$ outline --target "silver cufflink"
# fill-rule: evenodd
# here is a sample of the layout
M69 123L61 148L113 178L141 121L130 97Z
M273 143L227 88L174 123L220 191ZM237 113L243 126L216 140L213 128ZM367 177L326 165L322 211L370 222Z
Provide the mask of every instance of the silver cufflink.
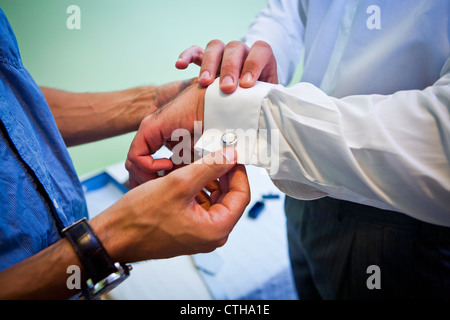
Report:
M235 144L237 143L238 137L236 133L232 132L227 132L223 134L221 138L223 147L236 145Z

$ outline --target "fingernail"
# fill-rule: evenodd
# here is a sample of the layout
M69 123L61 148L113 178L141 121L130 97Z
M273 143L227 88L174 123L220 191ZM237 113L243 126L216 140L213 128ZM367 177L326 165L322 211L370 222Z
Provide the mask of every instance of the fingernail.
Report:
M200 79L208 79L210 78L210 74L209 71L206 70L202 72L200 76Z
M247 74L246 72L242 78L242 82L249 83L251 82L253 78L252 79L252 74L249 72L247 72Z
M229 76L225 76L222 81L222 85L233 85L233 79Z
M221 150L221 151L223 155L227 160L227 163L234 163L235 159L235 150L232 148L225 148Z

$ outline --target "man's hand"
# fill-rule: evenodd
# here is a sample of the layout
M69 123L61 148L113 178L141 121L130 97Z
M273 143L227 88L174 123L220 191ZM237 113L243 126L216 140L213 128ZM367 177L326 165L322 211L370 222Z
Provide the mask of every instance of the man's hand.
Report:
M226 153L222 151L211 154L195 163L177 170L164 177L146 183L128 192L117 202L106 210L89 221L113 261L128 263L151 259L172 257L179 255L208 252L225 243L229 234L250 201L250 191L245 169L242 165L236 165L234 149L225 149ZM0 293L0 299L66 299L76 294L77 290L70 290L67 285L68 278L67 267L73 265L83 266L66 238L64 238L40 252L0 272L0 282L2 286ZM87 279L82 267L82 282ZM209 192L204 192L203 187Z
M225 243L229 234L250 201L250 191L244 165L236 165L236 154L234 149L224 149L172 172L166 176L145 183L128 192L121 200L91 221L93 226L110 255L117 261L129 262L150 259L172 257L178 255L208 252ZM204 186L211 194L203 191Z
M157 177L157 171L172 169L173 164L171 160L167 159L153 159L151 155L158 151L164 144L170 148L175 142L171 140L172 134L176 129L183 129L193 135L194 131L194 123L197 121L203 121L204 97L206 89L197 84L193 84L172 100L167 104L148 116L142 121L130 147L125 165L129 172L131 188Z
M248 88L253 86L257 80L272 83L278 83L276 61L270 45L263 41L258 41L253 44L251 48L242 42L238 41L229 42L226 46L219 40L212 40L208 44L205 50L197 46L193 46L182 52L176 64L177 69L185 69L191 62L201 66L198 82L203 86L208 87L214 80L217 74L220 76L220 88L223 93L231 93L235 91L238 85L244 88Z

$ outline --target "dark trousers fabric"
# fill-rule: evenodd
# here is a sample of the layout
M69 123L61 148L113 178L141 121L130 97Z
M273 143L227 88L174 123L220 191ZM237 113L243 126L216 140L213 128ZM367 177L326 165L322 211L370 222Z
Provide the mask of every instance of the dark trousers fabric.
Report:
M330 198L326 198L310 201L303 201L286 197L285 206L287 222L289 253L299 299L450 299L450 228L425 223L403 214ZM379 289L372 286L378 279ZM374 270L369 266L376 266L379 270Z

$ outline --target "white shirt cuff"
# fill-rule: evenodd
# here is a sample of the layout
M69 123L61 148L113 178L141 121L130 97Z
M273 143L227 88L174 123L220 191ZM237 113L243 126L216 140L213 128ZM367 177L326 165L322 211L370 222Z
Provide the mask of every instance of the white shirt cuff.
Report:
M214 83L210 85L206 91L204 109L204 129L202 137L198 140L194 148L202 155L220 150L225 147L222 141L222 135L227 132L234 132L237 137L237 141L233 146L237 150L238 158L238 163L245 164L254 164L252 159L255 151L262 101L271 89L277 85L262 82L258 82L251 88L246 89L238 87L234 93L230 94L225 94L219 90L219 78L217 78Z

